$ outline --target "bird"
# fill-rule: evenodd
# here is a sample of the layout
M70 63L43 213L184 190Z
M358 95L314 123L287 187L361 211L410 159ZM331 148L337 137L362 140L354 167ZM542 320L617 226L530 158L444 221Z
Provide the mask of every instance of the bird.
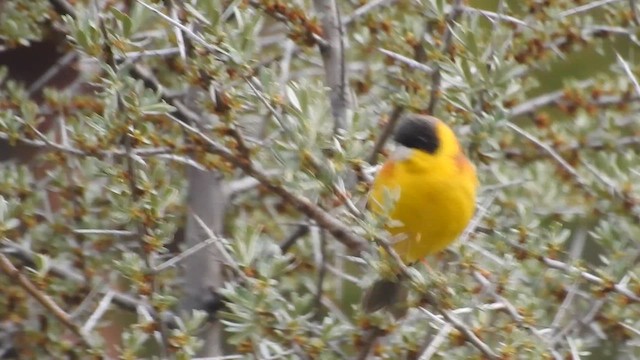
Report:
M452 129L440 119L432 116L417 114L408 114L401 119L393 135L393 139L397 145L396 149L386 160L373 181L368 198L368 206L375 213L388 216L385 228L391 236L389 243L405 265L412 265L428 256L444 249L456 240L471 220L475 210L476 191L479 185L475 168L465 155ZM402 286L400 276L392 279L379 279L363 294L362 307L367 314L385 308L390 309L406 298L406 290ZM389 194L397 194L397 200L385 209L383 205Z

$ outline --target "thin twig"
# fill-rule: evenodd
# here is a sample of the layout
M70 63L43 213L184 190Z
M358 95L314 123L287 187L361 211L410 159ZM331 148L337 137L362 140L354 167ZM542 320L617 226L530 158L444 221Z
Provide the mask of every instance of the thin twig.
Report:
M137 0L138 3L148 9L155 13L163 19L179 29L188 37L201 45L214 56L217 56L217 59L221 61L226 61L229 56L228 52L225 51L219 47L209 44L205 39L177 21L166 15L157 9L148 4L141 0ZM222 57L223 54L226 57Z
M488 359L498 359L498 357L489 346L482 341L477 335L456 317L451 313L447 311L439 311L443 318L461 333L473 345Z
M404 110L404 106L396 105L393 110L386 125L378 138L375 143L371 153L367 160L368 164L376 164L378 155L382 150L386 143L393 133L394 129L402 114Z
M437 351L439 347L445 340L453 328L452 324L446 323L440 328L438 333L428 344L423 351L419 352L418 360L428 360L432 358L432 357Z
M553 348L553 346L546 337L542 336L541 331L529 322L525 322L525 318L520 313L513 304L512 304L505 298L496 292L495 286L483 275L479 271L473 270L472 275L482 286L485 291L499 303L503 304L505 312L522 328L526 329L542 343L546 345L549 351L557 358L562 358Z
M564 11L559 13L557 17L561 18L573 15L594 9L598 7L606 5L610 3L616 2L621 0L600 0L598 1L593 1L583 5L570 9Z
M77 234L86 235L101 235L122 236L124 237L129 236L133 236L137 234L131 231L125 230L100 229L73 229L73 233Z
M555 103L561 100L565 93L563 90L559 90L544 94L528 100L517 105L510 110L508 117L510 119L527 114L533 113L541 108ZM583 89L590 86L595 82L592 80L586 80L577 83L573 88L579 89Z
M429 66L410 58L404 56L395 52L382 48L378 48L379 51L389 57L402 63L406 64L409 68L419 70L428 74L433 74L434 69Z
M45 135L38 131L37 135L42 140L36 140L21 138L17 140L17 144L23 144L33 146L51 151L58 151L72 155L79 156L110 157L110 156L119 157L126 156L126 150L97 150L94 152L89 152L54 142L48 139ZM132 151L135 156L146 157L171 153L175 151L174 149L166 148L139 148ZM8 140L10 139L9 135L0 132L0 140Z
M83 331L87 333L93 330L97 323L104 315L109 308L111 304L115 294L112 290L108 290L99 303L95 310L86 322L82 328Z
M221 237L212 237L196 244L168 260L158 265L153 268L153 272L156 273L161 272L167 269L176 265L180 262L186 259L190 256L194 254L208 246L217 241L222 241Z
M343 24L348 25L352 23L359 18L365 15L369 12L379 7L384 6L388 6L391 4L396 2L398 0L372 0L374 1L369 1L355 10L347 17L343 20Z
M612 291L624 296L629 300L635 302L640 302L640 296L625 286L602 278L596 275L573 266L561 261L531 253L530 256L545 264L547 266L551 268L563 271L568 274L575 274L579 276L590 283L604 287L608 291ZM521 251L530 252L530 251L519 244L513 242L509 242L509 245Z
M27 90L28 96L33 96L37 92L43 88L51 79L57 75L64 69L70 66L71 63L78 59L78 54L75 52L68 52L63 56L59 59L50 67L37 79L31 84Z
M633 84L637 94L640 95L640 85L638 81L629 66L627 62L621 57L619 53L616 53L616 56L617 60L621 65L625 73L629 78L632 83Z
M481 9L474 8L469 6L463 6L462 8L464 12L476 14L479 14L488 18L488 19L509 22L514 24L523 26L528 27L532 26L524 21L519 19L512 16L502 14Z
M577 268L560 261L545 257L540 258L544 264L552 268L564 271L568 273L572 273L577 274L584 279L593 284L602 286L611 291L621 294L633 302L640 302L640 296L625 286L604 279L586 271L581 270Z
M517 133L533 143L549 154L560 166L573 176L574 180L581 186L587 190L587 183L583 177L579 174L573 166L572 166L550 146L538 139L530 133L511 122L507 122L506 125Z
M234 270L237 275L245 281L249 280L248 276L245 274L227 250L222 242L220 237L216 236L214 231L210 228L207 225L197 214L190 210L192 216L193 216L199 226L212 241L206 245L212 244L216 246L219 252L224 258L225 264Z
M293 233L289 235L286 239L280 246L281 252L284 253L288 252L291 247L296 243L298 239L306 235L309 231L309 226L305 224L297 226Z

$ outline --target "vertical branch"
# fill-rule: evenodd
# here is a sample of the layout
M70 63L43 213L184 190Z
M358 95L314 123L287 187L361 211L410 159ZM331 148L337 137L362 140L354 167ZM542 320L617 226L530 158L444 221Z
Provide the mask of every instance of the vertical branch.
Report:
M344 54L344 43L342 23L340 20L340 14L337 6L335 0L314 0L314 7L321 17L322 25L326 44L318 43L324 66L326 84L330 89L330 98L334 123L334 131L346 128L346 115L348 104L346 94L347 89L346 78L346 72Z
M638 14L637 6L636 4L636 0L629 0L629 4L633 21L636 26L640 26L640 17Z
M189 249L199 247L204 247L184 260L183 285L184 294L181 300L181 309L188 314L195 310L206 310L218 305L219 301L216 290L222 287L224 281L221 249L212 243L203 245L211 236L206 231L210 229L217 235L222 234L228 196L223 187L224 183L218 171L210 171L190 166L187 170L188 189L187 200L188 212L185 231L185 247ZM178 13L183 10L181 1L165 0L164 4L168 8L171 18L164 18L173 25L182 59L194 55L191 41L200 38L179 22ZM222 341L221 337L222 327L220 323L215 321L203 331L200 336L204 344L198 355L204 357L217 357L223 355ZM197 124L201 122L197 116L189 117L184 115L190 112L199 113L199 109L189 109L185 106L178 106L185 123ZM214 87L215 100L218 100L224 90ZM243 143L239 141L239 134L236 138L243 152L247 151ZM217 111L223 105L220 101L216 101Z
M327 269L326 260L327 245L326 232L324 231L320 231L319 236L319 259L318 269L317 290L315 304L316 315L320 320L322 312L320 310L322 306L323 287Z
M396 105L392 111L390 118L382 132L380 136L377 140L370 155L367 159L368 164L373 164L377 161L377 156L382 150L388 140L392 134L398 121L404 110L404 106Z
M445 55L448 52L453 40L453 28L456 21L463 11L463 0L456 0L450 13L447 20L447 27L445 30L443 38L442 51ZM440 67L438 63L434 63L434 71L432 75L432 81L429 104L427 109L427 113L433 115L435 111L440 96L442 75Z
M222 231L227 200L222 187L223 183L219 174L214 171L205 171L191 167L188 170L189 189L187 201L189 209L185 233L186 247L190 248L197 245L209 237L199 224L198 219L202 220L206 227L213 230L218 236ZM206 309L209 305L217 302L217 296L215 290L221 287L223 283L221 256L218 248L212 244L190 256L184 263L184 297L182 303L183 310L190 311L194 309ZM199 355L205 357L221 356L223 352L220 337L222 329L220 323L216 322L203 334L204 346Z

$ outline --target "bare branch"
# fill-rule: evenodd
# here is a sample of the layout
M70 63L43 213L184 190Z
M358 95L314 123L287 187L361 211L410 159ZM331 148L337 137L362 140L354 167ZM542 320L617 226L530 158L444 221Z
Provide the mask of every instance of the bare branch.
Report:
M424 350L419 356L419 360L427 360L431 359L433 355L435 355L439 347L444 341L453 328L452 324L446 323L440 330L436 336L432 340Z
M508 115L510 119L527 114L532 113L543 107L553 104L562 99L564 95L564 91L560 90L557 90L531 99L517 105L511 109ZM582 89L590 86L595 82L592 80L586 80L575 85L575 88Z
M627 62L621 57L619 53L616 53L616 56L617 60L621 65L625 73L629 78L632 84L633 84L637 94L640 96L640 84L631 70Z
M347 25L352 23L359 18L363 16L369 12L379 7L384 6L388 6L398 1L396 0L373 0L366 3L358 8L349 16L343 20L343 24Z
M598 285L603 286L612 291L622 295L634 302L640 302L640 296L625 286L620 284L611 282L586 271L581 270L577 268L560 261L546 257L542 257L541 259L543 263L552 268L564 271L567 273L573 273L578 275L589 282Z
M584 188L588 190L586 180L561 156L552 148L547 144L541 141L531 134L518 126L510 122L507 122L507 126L539 147L549 154L558 164L570 174L571 174L577 183Z
M502 14L481 9L474 8L469 6L463 6L463 11L469 13L475 14L479 14L488 18L488 19L509 22L514 24L523 26L528 27L532 27L524 21L519 19L512 16Z
M392 51L382 48L377 49L384 54L400 62L405 64L411 68L419 70L429 74L432 74L434 70L430 67L417 61Z
M217 241L221 241L221 238L217 237L213 237L198 243L194 245L182 252L168 260L156 266L153 270L155 272L161 272L176 265L180 262L186 259L190 256L194 254L207 247L213 243Z
M181 307L189 313L194 309L207 309L219 302L219 296L216 291L224 285L223 267L221 260L224 253L220 241L213 241L221 239L216 234L222 234L224 217L228 200L222 185L223 179L217 171L201 170L189 167L188 172L189 187L187 197L188 211L185 231L186 245L191 249L202 247L202 251L183 253L182 257L173 260L177 261L188 255L189 259L184 264L184 287L185 295L181 301ZM223 354L221 337L222 325L216 321L202 334L205 344L199 353L203 356L218 356Z
M596 0L598 1L593 1L583 5L570 9L564 11L558 14L558 17L561 18L568 16L574 15L579 13L591 10L621 0Z
M115 294L112 290L108 290L99 303L95 310L89 318L85 323L82 329L85 333L87 333L93 330L99 320L102 318L109 308L111 304Z
M104 235L121 236L126 237L130 236L134 236L137 234L131 231L125 230L98 229L75 229L72 231L76 234L89 235L100 235L100 236Z

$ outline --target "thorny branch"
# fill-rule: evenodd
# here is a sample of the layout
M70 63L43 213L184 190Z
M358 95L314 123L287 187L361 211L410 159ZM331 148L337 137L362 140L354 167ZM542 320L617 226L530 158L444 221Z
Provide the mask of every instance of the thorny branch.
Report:
M304 197L295 195L279 185L261 170L255 167L249 160L232 153L224 147L220 145L196 128L182 122L174 117L169 117L188 132L203 140L207 147L207 150L213 154L217 155L230 162L250 176L254 178L264 186L309 217L314 220L322 227L328 231L338 240L353 250L361 250L365 248L367 243L365 239L357 235L347 226Z
M546 143L540 140L525 130L510 122L506 122L506 126L533 143L540 148L555 160L567 173L571 175L577 185L586 192L593 195L593 189L589 185L586 179L553 148ZM613 197L619 201L626 202L630 200L629 195L625 192L621 190L616 186L612 186L612 184L598 176L594 177L605 184L604 185L613 188ZM638 221L640 221L640 215L636 214L631 215ZM592 170L594 169L588 166L587 168Z
M42 292L33 284L29 278L20 272L4 254L0 254L0 269L8 278L17 283L53 315L59 321L76 335L77 335L84 347L91 349L92 347L87 335L82 330L58 304L46 294Z

